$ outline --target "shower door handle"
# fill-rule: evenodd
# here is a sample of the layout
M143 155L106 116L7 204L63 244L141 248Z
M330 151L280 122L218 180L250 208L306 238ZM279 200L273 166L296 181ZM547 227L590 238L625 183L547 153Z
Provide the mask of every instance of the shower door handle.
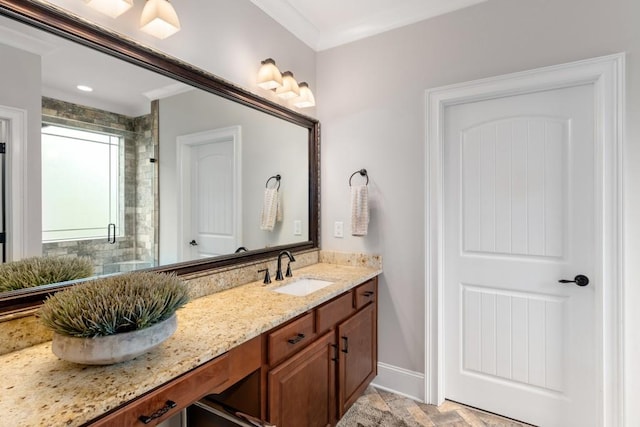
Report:
M108 223L108 237L107 242L110 244L115 244L116 242L116 226L114 223L110 223L109 225ZM113 229L113 233L112 235L112 231Z

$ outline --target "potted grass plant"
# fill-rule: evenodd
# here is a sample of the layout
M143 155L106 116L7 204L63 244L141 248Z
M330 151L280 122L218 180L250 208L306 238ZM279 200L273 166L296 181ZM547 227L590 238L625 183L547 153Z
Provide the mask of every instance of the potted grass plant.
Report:
M4 292L48 284L62 282L84 278L92 276L94 272L93 264L89 258L81 257L57 257L43 256L41 257L32 257L17 261L0 264L0 292Z
M102 365L116 363L131 359L153 349L173 334L177 327L175 311L188 302L188 291L185 283L174 275L148 272L136 272L101 278L77 285L69 289L55 294L47 299L38 314L41 321L54 332L52 346L52 350L60 359L82 364Z

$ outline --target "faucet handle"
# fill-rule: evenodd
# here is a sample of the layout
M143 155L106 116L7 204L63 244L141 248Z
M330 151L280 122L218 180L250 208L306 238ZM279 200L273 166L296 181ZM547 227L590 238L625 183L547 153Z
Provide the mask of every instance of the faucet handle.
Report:
M291 264L291 261L289 261L287 267L286 273L285 276L288 277L293 277L292 272L290 264Z
M266 268L264 269L258 270L258 273L265 272L263 283L264 284L270 284L271 282L271 280L269 270L270 269Z

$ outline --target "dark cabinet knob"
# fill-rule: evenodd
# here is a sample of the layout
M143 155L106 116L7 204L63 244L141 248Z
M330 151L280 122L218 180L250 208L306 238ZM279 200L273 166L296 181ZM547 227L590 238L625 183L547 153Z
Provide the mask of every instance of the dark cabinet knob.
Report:
M192 246L197 246L198 244L194 238L193 240L188 243Z

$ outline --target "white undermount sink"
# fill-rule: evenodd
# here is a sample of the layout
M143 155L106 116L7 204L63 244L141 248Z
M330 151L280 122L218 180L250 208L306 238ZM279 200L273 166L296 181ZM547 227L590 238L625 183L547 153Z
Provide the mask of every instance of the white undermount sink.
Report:
M300 278L286 285L273 289L273 291L284 294L296 296L306 296L321 289L333 284L333 282L311 278Z

